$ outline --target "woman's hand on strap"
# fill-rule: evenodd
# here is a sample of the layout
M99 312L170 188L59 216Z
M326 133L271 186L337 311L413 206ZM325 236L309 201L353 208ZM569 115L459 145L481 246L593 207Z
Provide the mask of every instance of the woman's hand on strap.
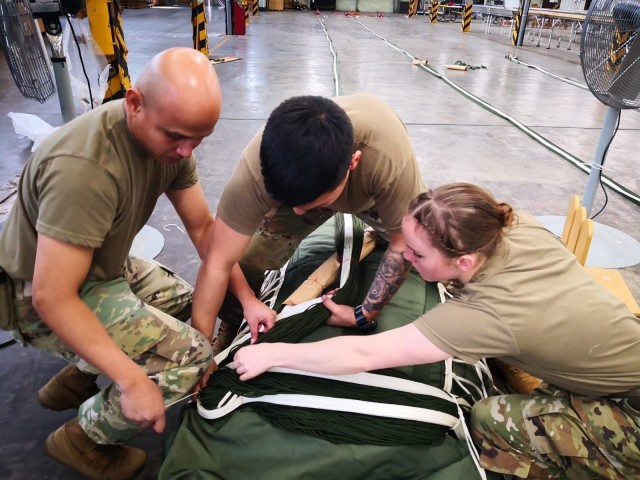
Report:
M257 344L243 347L236 351L233 362L229 363L229 367L235 369L241 381L245 381L258 376L275 366L274 356L277 352L277 344Z

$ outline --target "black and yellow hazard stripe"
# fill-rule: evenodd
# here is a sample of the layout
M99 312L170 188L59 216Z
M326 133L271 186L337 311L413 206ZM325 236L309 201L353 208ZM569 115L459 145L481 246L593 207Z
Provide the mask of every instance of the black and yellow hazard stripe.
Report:
M252 15L255 16L259 15L259 1L257 0L252 0Z
M250 23L249 10L249 3L248 5L249 0L242 0L242 5L244 12L245 21L245 25L247 25Z
M409 5L408 15L410 18L415 16L417 12L417 9L419 0L410 0Z
M472 12L472 4L470 3L466 3L463 8L462 29L463 32L468 32L470 31Z
M518 10L514 19L512 34L512 45L517 46L518 37L519 35L520 27L523 11L521 6Z
M437 23L437 19L439 2L438 0L432 0L430 14L430 21L433 25Z
M131 87L131 83L128 71L127 58L128 51L125 42L122 21L122 14L123 8L121 0L114 0L108 4L109 20L113 43L114 54L106 57L110 64L110 69L106 92L104 97L103 102L124 98L126 91Z
M617 28L610 45L610 55L606 64L606 68L611 71L614 71L618 69L626 52L626 44L630 38L630 32L626 31L621 33Z
M193 37L193 45L195 49L203 53L208 57L209 53L208 48L208 40L206 24L206 17L204 5L204 1L200 0L192 0L191 7L191 15L193 31L192 35Z

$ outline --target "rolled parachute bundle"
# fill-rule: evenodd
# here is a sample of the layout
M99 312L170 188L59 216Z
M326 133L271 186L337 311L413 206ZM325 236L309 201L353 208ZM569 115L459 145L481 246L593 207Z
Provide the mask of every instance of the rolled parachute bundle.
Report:
M249 340L241 335L219 363L219 370L211 376L208 386L199 393L197 408L187 407L160 472L160 479L197 478L247 480L257 478L266 480L288 478L327 479L337 474L344 479L389 479L468 480L482 478L475 466L466 440L461 438L465 428L460 405L465 410L491 390L491 382L483 366L451 361L345 376L321 376L298 371L275 369L247 382L239 382L236 372L225 366L232 360L234 351ZM404 284L378 317L379 330L384 331L410 323L421 314L442 301L437 285L425 282L413 271ZM334 253L333 226L330 222L305 240L289 262L275 303L277 310L306 277ZM359 334L356 330L331 327L324 324L330 313L319 302L302 312L280 320L270 332L261 336L260 341L310 342L341 335ZM382 245L359 263L353 259L349 279L335 296L337 303L358 304L366 294L385 249ZM358 258L362 233L355 233L352 258Z

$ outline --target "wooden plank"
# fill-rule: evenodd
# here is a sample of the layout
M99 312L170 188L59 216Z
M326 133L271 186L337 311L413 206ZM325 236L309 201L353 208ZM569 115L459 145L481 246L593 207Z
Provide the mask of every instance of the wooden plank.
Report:
M586 18L586 12L583 13L571 11L565 11L549 9L535 8L530 8L527 13L541 16L557 18L572 20L584 21Z

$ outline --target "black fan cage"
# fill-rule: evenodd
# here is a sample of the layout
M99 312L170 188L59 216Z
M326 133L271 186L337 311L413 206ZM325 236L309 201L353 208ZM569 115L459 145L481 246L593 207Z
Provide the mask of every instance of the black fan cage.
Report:
M29 0L0 0L0 40L11 72L16 85L25 98L33 99L42 103L52 96L55 91L53 80L45 54L45 49L40 31L32 15Z
M587 15L582 35L580 57L585 80L593 94L603 103L608 106L621 109L640 108L640 0L594 0Z

